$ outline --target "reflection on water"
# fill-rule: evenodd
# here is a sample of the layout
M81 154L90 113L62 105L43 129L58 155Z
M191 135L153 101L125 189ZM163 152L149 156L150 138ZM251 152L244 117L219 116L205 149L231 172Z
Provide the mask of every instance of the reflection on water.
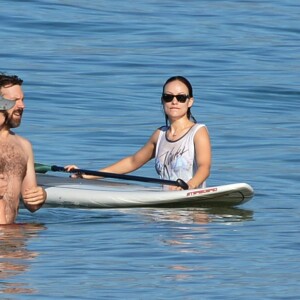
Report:
M14 224L10 225L0 225L0 277L1 281L0 286L0 293L15 294L25 293L29 294L34 293L34 290L27 286L23 283L14 281L14 277L22 273L27 271L30 265L30 261L36 258L39 254L38 252L27 250L27 244L28 240L37 237L38 233L46 228L41 224Z
M181 209L148 209L142 210L144 215L145 215L154 221L171 221L180 223L185 224L205 224L216 221L223 222L234 222L249 221L253 219L253 211L234 207L211 207L213 208Z
M206 209L207 214L211 215L210 216L210 221L214 221L214 222L218 221L226 223L229 222L236 222L249 221L253 220L253 212L252 210L248 210L235 207L213 207L215 208L210 208Z
M214 253L218 243L218 238L216 239L217 228L221 228L219 224L229 226L236 227L238 223L247 222L253 220L253 211L234 207L213 207L215 208L171 209L148 209L142 210L144 216L151 222L158 224L160 236L158 238L162 248L168 253L165 263L165 273L169 274L169 280L174 281L186 281L195 279L195 274L203 274L211 272L210 266L205 263L216 257L220 257L227 254ZM173 258L168 262L168 257L174 257L178 257L175 264ZM183 259L184 256L188 259ZM211 278L214 277L210 274Z

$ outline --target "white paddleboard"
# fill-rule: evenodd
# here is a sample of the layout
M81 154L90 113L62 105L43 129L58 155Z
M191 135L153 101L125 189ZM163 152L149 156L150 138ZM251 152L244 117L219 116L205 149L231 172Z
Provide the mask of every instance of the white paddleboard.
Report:
M75 179L67 177L54 176L46 174L37 174L38 184L44 187L47 193L47 197L46 204L53 206L100 208L119 208L142 207L201 207L224 206L236 206L244 203L250 200L253 196L254 192L251 186L245 183L238 183L212 187L208 187L203 189L197 189L177 191L170 191L164 190L160 187L147 187L135 184L128 184L112 182L105 180L93 180Z

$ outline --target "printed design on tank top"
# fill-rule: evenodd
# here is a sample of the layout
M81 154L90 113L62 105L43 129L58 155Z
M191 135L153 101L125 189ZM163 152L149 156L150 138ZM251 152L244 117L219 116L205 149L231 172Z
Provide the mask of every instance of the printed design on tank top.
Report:
M195 124L187 133L176 141L172 141L168 140L166 134L168 127L161 127L160 129L161 131L159 135L156 148L155 161L155 168L158 175L163 179L176 180L179 178L185 181L190 180L197 168L194 155L195 154L194 143L194 136L199 128L205 126L204 124Z
M182 147L177 148L175 147L170 150L163 153L158 157L160 158L156 160L156 164L155 167L159 176L162 178L168 178L172 180L177 180L181 173L183 174L190 171L191 165L184 157L184 155L188 150L188 146L184 145L182 145Z

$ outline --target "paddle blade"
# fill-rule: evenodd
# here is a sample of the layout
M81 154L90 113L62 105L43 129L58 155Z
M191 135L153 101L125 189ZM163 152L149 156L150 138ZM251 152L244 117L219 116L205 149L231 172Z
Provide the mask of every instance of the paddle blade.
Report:
M3 98L0 94L0 110L8 110L14 107L14 106L16 102L12 100L7 99Z
M37 173L45 173L49 171L51 171L51 166L46 165L44 164L38 163L34 163L35 171Z

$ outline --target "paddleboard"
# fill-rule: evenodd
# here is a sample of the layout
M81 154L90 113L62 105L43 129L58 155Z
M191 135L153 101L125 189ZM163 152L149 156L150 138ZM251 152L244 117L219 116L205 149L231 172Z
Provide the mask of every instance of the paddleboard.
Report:
M106 180L93 180L77 179L46 174L37 174L37 178L38 184L44 187L47 193L47 197L46 204L52 206L76 207L97 208L121 208L144 207L202 207L225 206L235 206L240 205L250 200L253 196L254 192L252 187L246 183L237 183L199 189L195 189L178 191L170 191L166 190L161 187L144 186L136 184L131 184L115 182L111 182Z

